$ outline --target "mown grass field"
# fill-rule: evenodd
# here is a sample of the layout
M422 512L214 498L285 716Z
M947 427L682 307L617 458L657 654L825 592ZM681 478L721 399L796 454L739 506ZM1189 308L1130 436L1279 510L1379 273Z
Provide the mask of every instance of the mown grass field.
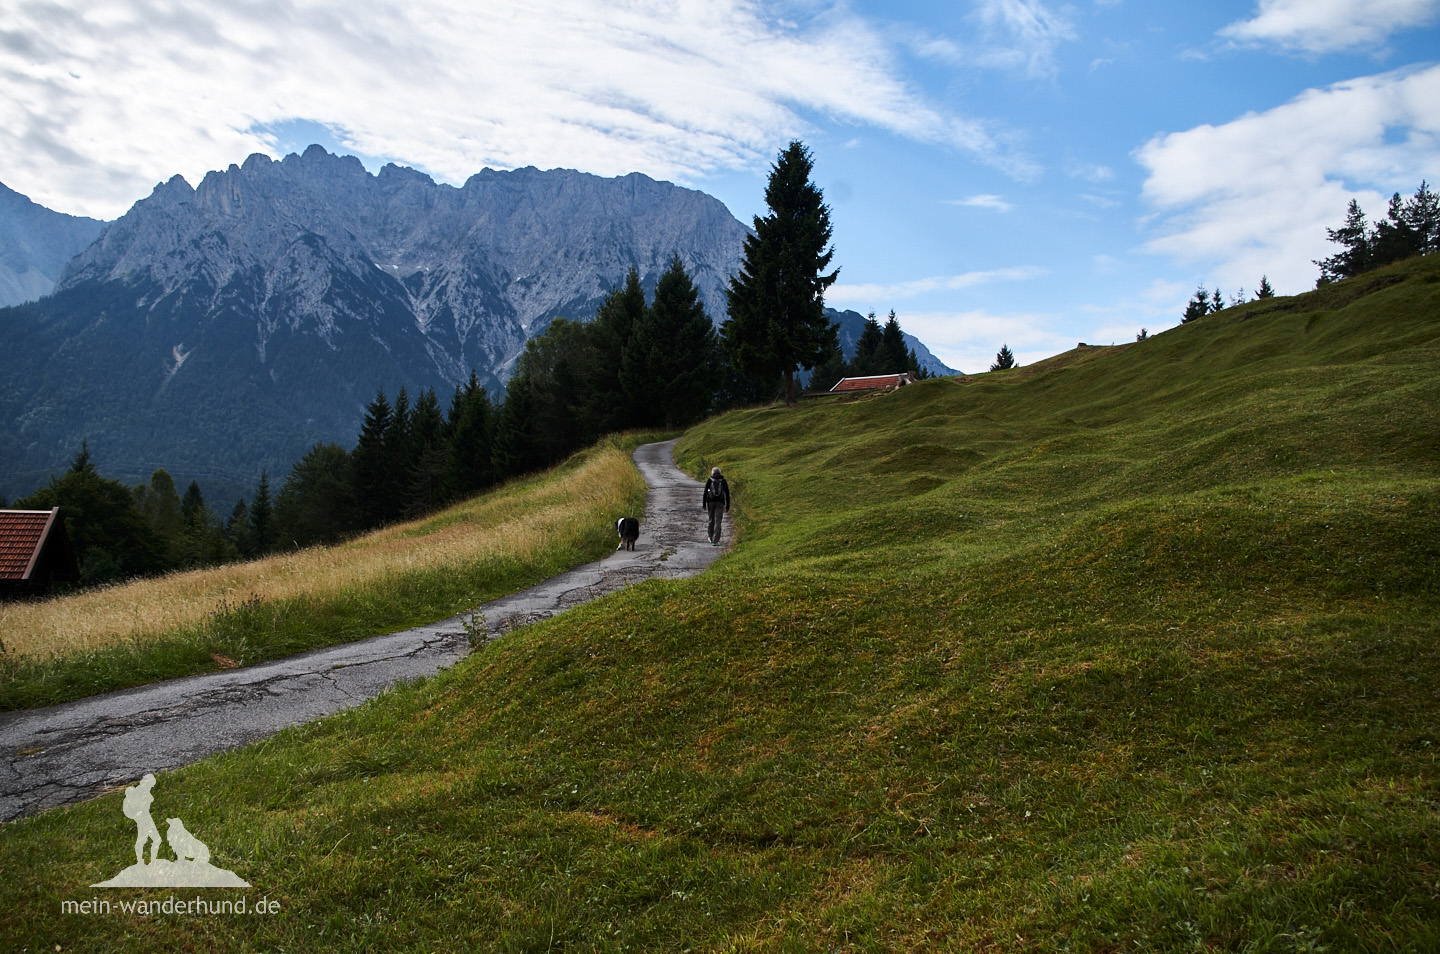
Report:
M1235 308L1129 346L1081 349L1017 371L930 382L861 401L731 413L691 431L679 446L688 471L722 465L735 491L738 546L699 579L643 584L495 642L437 678L264 743L161 776L154 813L176 816L282 911L268 916L61 915L62 901L164 895L87 889L130 863L134 830L115 795L6 826L0 838L0 933L19 949L372 951L1440 951L1440 257L1404 264L1310 294Z
M643 438L634 435L604 442L550 472L517 481L417 521L394 525L332 547L312 547L248 562L145 579L38 602L0 603L0 711L49 704L101 692L238 664L243 665L443 619L602 556L613 547L613 518L643 509L645 486L628 455Z

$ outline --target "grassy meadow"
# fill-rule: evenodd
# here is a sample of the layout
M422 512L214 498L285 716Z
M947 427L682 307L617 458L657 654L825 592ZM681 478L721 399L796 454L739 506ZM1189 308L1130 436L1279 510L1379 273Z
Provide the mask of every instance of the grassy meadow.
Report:
M339 715L160 777L154 812L177 816L280 912L269 915L62 914L62 902L181 894L88 889L130 863L134 831L116 794L7 825L0 841L0 932L17 950L552 951L1440 951L1440 255L1295 296L1236 307L1130 345L1079 349L1015 371L927 381L889 395L728 413L689 432L678 449L687 471L723 466L735 492L738 545L701 578L645 583L493 642L443 674Z
M154 680L239 665L375 635L447 617L604 555L613 545L613 518L643 509L645 486L627 453L640 441L605 441L547 474L519 480L420 520L389 527L332 547L312 547L248 562L167 575L35 602L0 603L0 627L6 652L0 658L0 710L43 705Z

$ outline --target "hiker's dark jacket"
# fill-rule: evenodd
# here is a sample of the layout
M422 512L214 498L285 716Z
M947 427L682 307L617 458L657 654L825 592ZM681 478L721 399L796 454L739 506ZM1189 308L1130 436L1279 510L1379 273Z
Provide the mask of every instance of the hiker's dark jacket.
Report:
M703 505L707 507L723 502L726 511L730 506L730 494L727 481L723 476L717 477L712 476L705 484L703 495Z

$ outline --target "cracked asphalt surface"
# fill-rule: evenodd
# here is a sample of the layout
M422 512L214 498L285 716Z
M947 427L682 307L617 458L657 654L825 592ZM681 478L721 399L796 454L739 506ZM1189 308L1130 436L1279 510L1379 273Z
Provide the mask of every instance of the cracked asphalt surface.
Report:
M84 799L152 773L174 768L369 700L394 684L430 675L464 657L470 649L466 623L477 612L492 639L645 579L689 577L702 571L730 546L733 531L727 518L721 547L710 546L700 505L702 486L673 465L673 441L639 446L633 456L648 486L640 539L634 552L620 551L524 590L431 625L230 670L177 679L0 717L0 822Z

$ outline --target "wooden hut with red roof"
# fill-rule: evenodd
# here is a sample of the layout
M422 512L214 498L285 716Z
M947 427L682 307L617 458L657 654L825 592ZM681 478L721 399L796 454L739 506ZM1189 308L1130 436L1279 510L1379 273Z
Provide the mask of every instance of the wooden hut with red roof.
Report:
M895 389L913 383L914 379L907 373L843 378L831 388L831 393L866 391L872 390Z
M0 510L0 597L44 594L53 582L78 580L79 574L78 565L58 507L47 511Z

